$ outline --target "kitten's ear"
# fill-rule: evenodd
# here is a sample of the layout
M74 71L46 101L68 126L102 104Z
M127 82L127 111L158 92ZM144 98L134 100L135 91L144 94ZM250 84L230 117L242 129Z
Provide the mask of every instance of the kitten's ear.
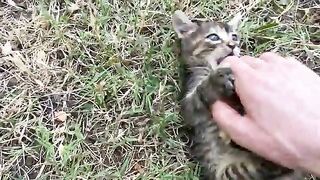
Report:
M197 24L193 23L187 16L187 15L182 12L183 11L178 10L174 12L172 19L173 27L178 36L178 38L183 38L195 31L197 28Z
M228 23L229 27L230 26L235 30L237 30L241 22L242 18L241 12L237 13Z

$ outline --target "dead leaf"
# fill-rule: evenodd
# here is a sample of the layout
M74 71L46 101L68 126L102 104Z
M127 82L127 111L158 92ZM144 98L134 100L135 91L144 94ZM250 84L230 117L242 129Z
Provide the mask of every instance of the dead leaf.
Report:
M24 62L25 60L23 56L18 52L14 52L12 56L8 56L4 58L9 61L10 61L16 65L20 70L22 72L28 72L26 73L31 74L31 72L27 66L26 66Z
M51 25L50 21L43 16L38 16L33 19L36 19L35 24L36 27L40 27L40 28L48 30L49 29Z
M67 113L63 111L58 111L60 112L57 112L53 115L55 116L55 120L59 121L60 122L65 122L68 116L68 114Z
M103 90L106 83L103 79L102 81L101 81L97 84L96 85L96 89L98 92L102 92L105 90Z
M80 8L77 4L73 3L68 7L68 10L72 13L75 11L79 10Z
M97 18L96 18L98 15L98 11L95 6L91 3L89 3L90 11L90 20L89 25L92 29L92 32L97 33L98 27L96 26Z
M36 63L40 66L48 68L50 67L46 64L45 59L46 61L46 53L42 50L41 50L37 52L35 59Z
M90 10L90 19L89 26L92 27L93 31L95 31L96 23L97 19L96 21L96 17Z
M42 90L44 88L44 84L42 83L43 82L37 79L34 79L34 80L40 87Z
M1 51L3 55L10 55L8 54L12 53L12 47L10 42L9 41L5 43L6 44L1 47Z
M123 129L119 129L118 132L118 134L116 138L118 139L122 138L125 134L125 130Z
M58 147L58 152L60 157L64 157L63 156L64 145L61 143Z
M138 143L142 144L143 143L144 129L142 128L143 129L139 129Z
M134 169L138 171L139 173L143 173L144 171L143 167L138 163L134 165Z
M58 127L53 130L53 133L56 135L60 135L58 136L62 135L61 138L65 137L63 135L65 132L66 134L66 129L65 125L61 125L63 126ZM57 143L59 142L62 142L64 139L57 141L56 139Z

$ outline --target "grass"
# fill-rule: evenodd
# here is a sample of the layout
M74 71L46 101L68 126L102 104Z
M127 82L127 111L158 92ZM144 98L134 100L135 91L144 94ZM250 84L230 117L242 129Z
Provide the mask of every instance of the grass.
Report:
M174 179L198 179L199 169L198 165L190 160L186 149L187 143L181 131L182 124L179 113L179 64L176 51L175 36L171 26L171 15L177 8L186 11L189 15L224 20L228 19L239 10L243 10L245 16L241 29L243 54L257 55L269 50L296 57L302 61L315 71L320 73L320 47L319 14L320 4L317 0L283 1L268 0L260 1L180 1L172 0L136 1L101 0L89 1L80 0L74 1L68 0L8 1L0 4L0 79L0 172L2 179Z

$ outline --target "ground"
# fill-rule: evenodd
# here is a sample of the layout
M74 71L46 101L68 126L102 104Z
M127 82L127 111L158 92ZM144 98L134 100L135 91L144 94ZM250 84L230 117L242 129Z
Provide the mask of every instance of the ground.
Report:
M181 130L183 125L179 112L180 85L179 74L179 62L177 58L176 38L171 25L171 15L176 9L184 10L189 16L226 20L231 18L236 12L241 11L245 14L241 27L242 54L259 55L262 51L272 50L284 55L293 56L302 61L315 71L320 73L320 41L319 22L320 2L316 0L259 0L229 0L186 1L170 0L75 0L41 0L35 1L7 0L0 3L0 148L0 174L3 179L129 179L198 179L199 166L189 159L186 140Z

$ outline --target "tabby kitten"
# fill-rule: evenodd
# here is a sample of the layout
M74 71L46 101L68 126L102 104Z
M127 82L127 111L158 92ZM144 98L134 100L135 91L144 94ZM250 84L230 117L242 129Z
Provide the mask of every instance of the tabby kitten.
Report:
M182 11L178 10L173 14L173 27L177 35L181 42L181 52L182 60L188 72L186 79L186 92L182 104L182 115L187 124L192 127L193 133L191 138L193 143L191 153L200 163L205 169L205 175L206 179L219 180L266 180L303 179L302 176L294 171L277 165L263 159L233 143L218 127L212 119L209 106L219 99L224 99L236 103L234 107L240 112L243 110L239 100L236 95L234 89L234 79L231 69L227 67L221 67L220 62L226 57L232 55L239 56L240 52L239 43L240 39L237 30L241 18L240 14L236 16L228 23L209 21L190 20Z

